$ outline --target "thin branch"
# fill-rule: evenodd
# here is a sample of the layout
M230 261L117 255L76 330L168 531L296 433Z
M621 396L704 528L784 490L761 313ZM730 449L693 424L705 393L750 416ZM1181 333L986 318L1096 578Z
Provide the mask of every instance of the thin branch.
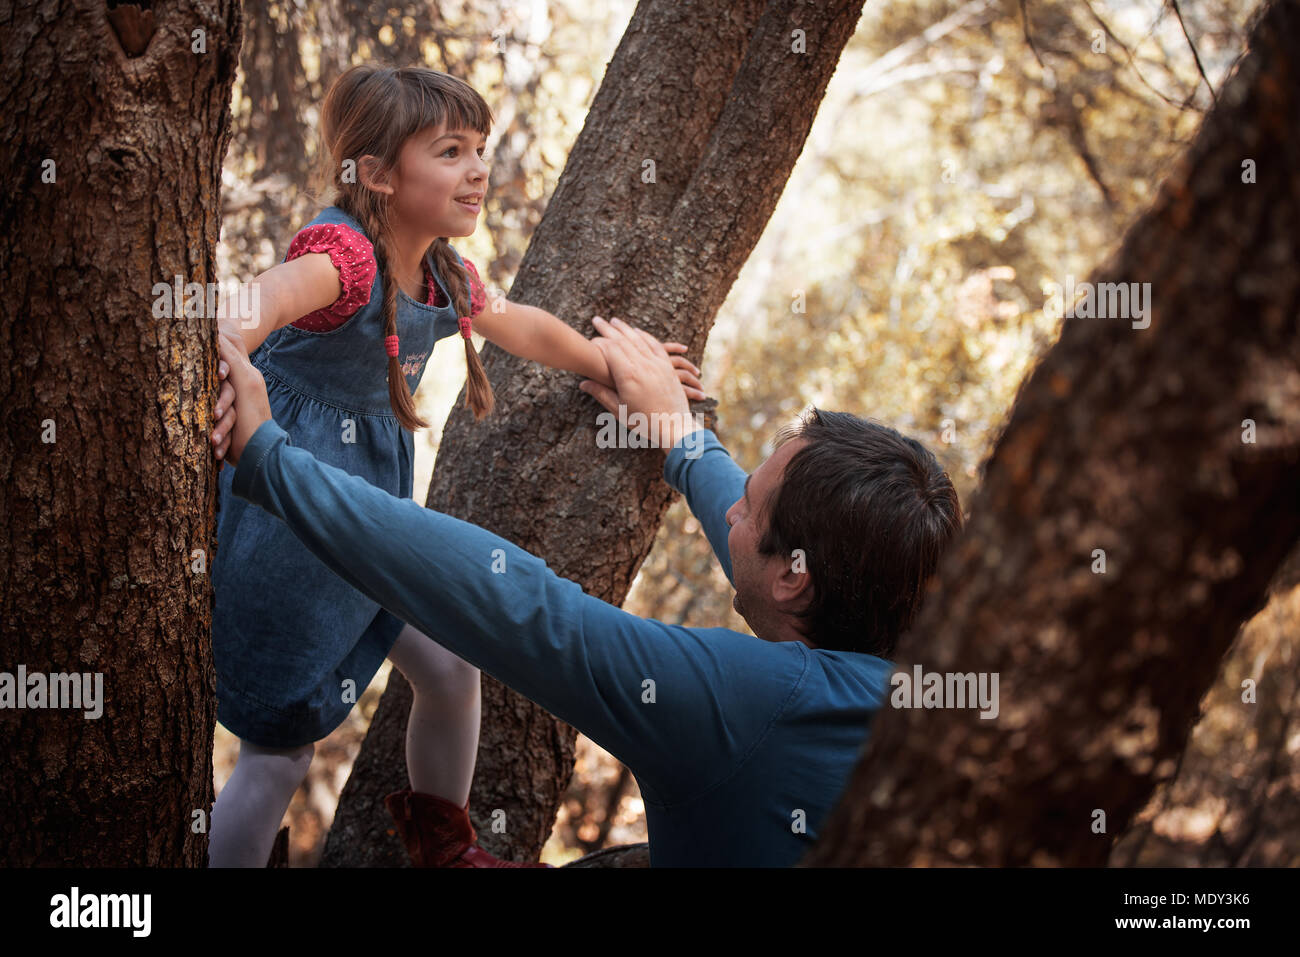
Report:
M862 95L861 91L870 89L880 77L897 69L917 53L930 50L937 41L957 30L977 15L989 13L989 0L971 0L950 15L924 29L921 33L899 44L880 56L858 75L855 95Z
M1083 163L1090 177L1098 188L1107 207L1114 213L1116 207L1116 201L1102 175L1100 164L1089 149L1080 113L1071 105L1067 105L1069 121L1066 127L1066 137Z
M963 73L978 74L984 65L981 61L971 60L943 59L936 61L929 61L896 68L878 76L868 85L860 86L855 92L856 97L864 98L877 95L886 90L914 81L954 73Z
M1210 93L1213 103L1217 105L1217 97L1205 71L1197 49L1188 32L1180 9L1177 0L1168 0L1174 11L1180 26L1190 48L1198 70Z
M1033 40L1030 29L1027 11L1026 0L1019 0L1019 5L1022 18L1023 33L1026 41L1034 55L1038 63L1042 69L1046 70L1047 68Z
M1088 0L1083 1L1090 15L1104 31L1120 48L1124 53L1132 70L1141 82L1167 104L1180 110L1187 110L1190 105L1190 97L1182 102L1177 102L1154 86L1146 77L1141 70L1132 50L1115 34L1106 21L1097 13ZM1161 10L1157 14L1147 35L1153 32L1163 13L1166 4L1162 4ZM1145 37L1139 43L1146 41Z

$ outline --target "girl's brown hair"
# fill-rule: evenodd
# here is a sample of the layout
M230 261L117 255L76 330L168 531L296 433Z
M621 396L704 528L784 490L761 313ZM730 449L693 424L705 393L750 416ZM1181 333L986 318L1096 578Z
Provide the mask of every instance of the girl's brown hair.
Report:
M397 68L363 65L350 68L332 83L321 110L321 130L330 166L329 182L335 192L333 202L363 226L374 247L383 287L382 313L385 336L396 335L396 297L398 285L390 253L392 242L388 217L388 195L364 187L359 167L362 156L373 155L379 160L374 173L381 176L396 166L401 147L409 137L428 127L446 123L446 130L471 129L487 135L493 118L481 96L465 82L435 70L418 67ZM470 315L469 279L444 236L439 238L426 250L447 285L459 317ZM490 383L469 337L464 339L468 374L467 403L479 420L493 409L494 400ZM412 431L429 426L418 415L397 358L389 357L388 382L391 406L401 424Z

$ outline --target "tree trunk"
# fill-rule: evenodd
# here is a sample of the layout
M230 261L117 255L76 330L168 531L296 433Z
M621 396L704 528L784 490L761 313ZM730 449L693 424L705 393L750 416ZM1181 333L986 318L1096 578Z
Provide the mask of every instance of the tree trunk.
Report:
M768 220L806 137L830 77L861 13L862 0L739 2L721 13L715 5L643 0L634 14L513 285L511 300L543 306L589 335L591 315L621 316L661 338L685 342L698 362L717 310ZM599 406L577 390L575 377L521 361L488 344L482 356L500 401L497 413L478 424L460 407L449 418L427 504L508 537L599 598L619 605L646 554L672 494L661 480L662 453L599 450L595 443ZM482 736L470 807L485 848L511 859L535 859L549 832L572 769L575 731L485 676ZM402 850L388 830L381 795L406 785L400 746L409 701L394 673L342 798L323 861L335 865L404 863ZM495 808L505 810L505 833L493 833L488 823Z
M209 439L217 385L215 323L209 312L157 319L155 283L212 281L221 165L229 134L229 99L240 39L241 11L235 0L178 3L148 9L78 0L58 7L30 4L0 25L0 89L6 90L0 125L7 188L0 209L0 282L9 310L0 332L0 401L6 413L0 433L0 602L5 672L73 674L102 675L101 717L84 709L0 710L5 773L0 778L0 857L11 866L202 866L206 859L206 817L212 801L215 700L210 650L212 537L216 479Z
M1293 743L1300 728L1300 551L1298 547L1274 581L1268 606L1243 628L1205 702L1204 710L1172 781L1160 788L1126 833L1117 842L1108 862L1113 866L1243 866L1300 867L1300 751Z
M1191 147L1098 281L1151 283L1149 329L1123 319L1066 319L1062 336L1023 388L973 501L967 532L943 560L938 585L898 656L904 670L1000 674L1000 715L988 721L972 710L881 709L871 727L871 742L808 864L872 864L1099 865L1158 781L1172 776L1199 704L1241 622L1261 607L1267 584L1300 531L1300 187L1300 2L1274 3L1255 28L1250 49ZM1097 549L1104 550L1105 572L1096 574Z
M629 845L617 845L597 850L565 865L566 868L606 868L621 869L649 867L649 846L646 842Z

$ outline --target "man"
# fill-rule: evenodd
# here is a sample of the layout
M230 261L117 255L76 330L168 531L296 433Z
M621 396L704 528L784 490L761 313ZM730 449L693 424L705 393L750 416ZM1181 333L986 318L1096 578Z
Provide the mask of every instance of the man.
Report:
M652 865L793 865L812 847L819 826L848 780L873 713L885 696L894 644L913 618L944 546L962 524L956 493L931 454L912 439L845 413L814 412L748 479L709 430L699 431L667 352L657 340L619 321L595 320L616 389L586 381L580 386L608 409L645 414L652 444L666 452L665 481L684 494L736 591L734 604L757 638L722 628L690 628L639 618L586 594L577 584L554 575L544 562L484 529L392 496L291 446L270 415L264 385L237 334L222 331L221 348L235 399L223 388L212 442L237 467L232 491L284 520L309 549L346 581L462 658L571 723L626 764L636 776L645 802Z

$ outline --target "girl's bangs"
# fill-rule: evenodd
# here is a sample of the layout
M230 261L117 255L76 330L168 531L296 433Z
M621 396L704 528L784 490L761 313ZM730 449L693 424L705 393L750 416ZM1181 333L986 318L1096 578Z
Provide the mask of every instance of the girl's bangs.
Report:
M486 136L490 131L492 117L488 106L477 93L467 87L463 88L459 84L450 88L432 88L422 83L417 87L419 95L416 107L419 117L419 128L439 125L445 121L447 130L472 129Z

